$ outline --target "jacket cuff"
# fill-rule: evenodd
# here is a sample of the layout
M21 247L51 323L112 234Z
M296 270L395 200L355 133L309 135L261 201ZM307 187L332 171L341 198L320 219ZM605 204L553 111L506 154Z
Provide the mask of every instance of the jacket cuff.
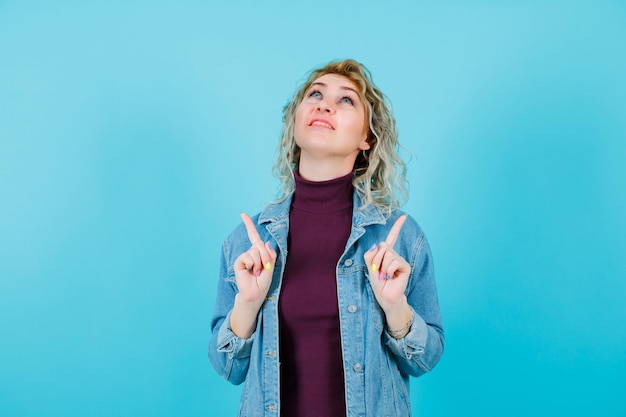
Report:
M245 358L250 356L255 334L254 332L249 338L245 339L239 337L234 334L230 328L230 311L225 318L218 332L217 341L217 350L221 353L227 353L230 359L237 358L235 359Z
M409 360L415 355L423 354L428 336L428 326L421 316L420 316L411 308L413 315L413 322L411 328L405 337L400 339L396 339L391 336L385 330L384 334L386 340L386 344L395 355L405 358Z

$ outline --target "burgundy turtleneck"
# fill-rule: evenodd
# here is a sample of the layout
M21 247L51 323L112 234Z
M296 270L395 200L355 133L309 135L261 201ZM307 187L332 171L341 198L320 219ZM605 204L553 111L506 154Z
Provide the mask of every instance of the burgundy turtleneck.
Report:
M281 380L281 417L346 416L344 381L336 277L336 268L351 231L353 198L352 174L332 180L319 182L307 181L295 172L295 191L291 207L288 240L288 254L284 272L279 305Z

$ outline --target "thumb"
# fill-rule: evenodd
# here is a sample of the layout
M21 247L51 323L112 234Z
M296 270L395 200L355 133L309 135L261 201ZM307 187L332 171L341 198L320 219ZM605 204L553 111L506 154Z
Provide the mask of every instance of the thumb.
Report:
M371 264L375 256L378 251L378 245L374 244L366 251L364 255L364 259L366 263L366 265L370 270Z

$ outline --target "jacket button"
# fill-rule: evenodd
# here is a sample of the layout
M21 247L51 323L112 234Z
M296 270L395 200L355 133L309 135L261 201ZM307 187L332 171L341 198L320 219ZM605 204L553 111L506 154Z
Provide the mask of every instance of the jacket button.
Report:
M350 313L355 313L357 310L357 306L355 305L349 305L348 308L347 308Z
M266 352L266 355L269 356L274 356L276 355L276 351L274 350L270 350Z
M362 365L359 363L357 363L353 365L353 370L356 372L361 372L362 370Z
M344 261L344 265L349 267L353 265L353 261L352 259L348 259Z

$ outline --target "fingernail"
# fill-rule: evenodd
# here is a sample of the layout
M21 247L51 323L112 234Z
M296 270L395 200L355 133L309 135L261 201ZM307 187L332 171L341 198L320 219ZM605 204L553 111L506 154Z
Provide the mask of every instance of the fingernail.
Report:
M385 280L386 275L384 273L380 272L379 275L379 280Z
M270 270L272 268L272 264L268 262L268 263L265 264L265 268L266 270Z
M376 249L377 245L375 244L373 244L368 250L368 252L370 252Z
M391 277L388 273L386 276L386 280L391 280Z
M377 272L378 271L378 267L377 265L373 263L371 267L373 272Z
M259 270L257 271L256 272L255 270L254 275L258 277L261 275L261 271Z

